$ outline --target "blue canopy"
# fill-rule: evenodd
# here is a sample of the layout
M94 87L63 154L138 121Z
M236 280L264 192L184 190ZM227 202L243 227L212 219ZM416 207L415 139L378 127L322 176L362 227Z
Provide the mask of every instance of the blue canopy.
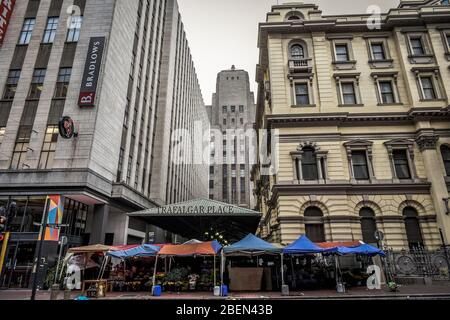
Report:
M143 244L143 245L133 248L125 250L115 251L111 251L107 252L107 255L110 256L117 258L124 259L132 257L151 257L156 256L160 249L160 247L148 244Z
M224 255L240 254L253 255L272 254L281 253L281 249L272 244L261 239L252 234L248 234L245 238L234 244L223 248Z
M329 249L325 249L320 247L311 241L306 235L302 235L301 237L283 249L283 253L292 254L306 254L319 253L330 252L330 250Z
M385 255L384 251L380 249L367 244L361 244L360 246L354 247L338 247L336 252L340 255L354 254L358 254L370 256L380 255L381 256L385 256Z

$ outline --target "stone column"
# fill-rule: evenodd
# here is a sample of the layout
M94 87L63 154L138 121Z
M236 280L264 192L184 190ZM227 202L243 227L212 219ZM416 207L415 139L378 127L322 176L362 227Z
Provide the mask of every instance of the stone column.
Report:
M109 216L109 204L97 204L99 205L94 205L92 226L91 231L90 244L104 244L105 238L105 232Z
M415 139L422 154L424 165L428 180L431 184L431 193L439 227L442 228L446 244L448 244L450 240L450 215L446 214L447 210L444 199L448 199L449 195L444 177L445 174L440 169L442 166L441 161L442 161L436 146L439 136L435 134L433 130L422 129L418 131Z

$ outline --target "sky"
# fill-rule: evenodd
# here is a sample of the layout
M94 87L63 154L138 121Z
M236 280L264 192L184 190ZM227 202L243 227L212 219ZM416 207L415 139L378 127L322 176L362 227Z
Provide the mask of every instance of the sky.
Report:
M259 54L257 46L258 23L265 22L266 13L271 11L271 6L277 4L277 0L178 0L180 11L202 91L205 104L211 104L212 93L215 92L217 73L225 69L230 69L233 64L239 69L243 69L249 72L251 90L256 92L255 72ZM316 3L325 15L365 13L370 5L378 5L382 12L387 12L389 8L397 7L399 0L311 0L304 3ZM279 4L293 1L278 0Z

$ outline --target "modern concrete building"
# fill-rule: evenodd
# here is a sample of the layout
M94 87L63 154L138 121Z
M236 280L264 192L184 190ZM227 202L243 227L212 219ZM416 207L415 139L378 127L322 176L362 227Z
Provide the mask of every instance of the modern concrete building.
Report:
M212 199L253 209L254 204L250 181L250 170L255 161L255 152L256 140L252 137L255 115L255 109L254 96L250 89L249 77L247 71L239 70L233 66L228 70L223 70L217 75L216 90L212 98L212 106L207 106L212 131L210 170L209 194Z
M29 265L33 260L38 228L33 224L41 222L46 196L55 194L65 196L65 209L61 234L66 235L71 246L93 243L118 244L142 243L149 236L150 226L126 215L129 212L208 195L208 165L173 165L171 159L171 133L178 128L192 130L197 120L206 131L210 127L176 0L26 0L17 1L0 52L0 206L8 217L8 226L11 233L6 253L1 286L23 287L28 285ZM74 122L77 136L64 140L59 134L58 124L62 116L70 117Z
M401 1L400 5L377 17L366 15L325 16L316 4L290 3L273 6L265 22L259 25L259 39L260 59L257 69L258 90L256 120L258 129L273 130L269 147L259 135L259 148L268 148L273 161L269 163L262 156L252 172L257 187L258 205L264 216L259 229L260 235L275 242L289 243L305 232L314 242L363 240L368 243L376 243L374 232L378 230L384 233L384 244L396 251L421 246L432 249L450 241L450 216L449 201L450 179L450 113L449 106L450 84L450 8L447 1ZM275 171L270 175L263 174L264 164L270 164Z

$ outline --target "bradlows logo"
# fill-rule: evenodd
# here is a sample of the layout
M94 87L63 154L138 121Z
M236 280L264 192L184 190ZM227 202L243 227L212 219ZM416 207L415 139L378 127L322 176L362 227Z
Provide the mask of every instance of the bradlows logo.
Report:
M15 3L16 0L0 0L0 46L1 46L4 40L9 23Z
M95 107L95 101L97 85L102 59L105 42L105 37L96 37L90 39L90 42L88 50L84 72L81 84L79 99L78 103L80 107Z

